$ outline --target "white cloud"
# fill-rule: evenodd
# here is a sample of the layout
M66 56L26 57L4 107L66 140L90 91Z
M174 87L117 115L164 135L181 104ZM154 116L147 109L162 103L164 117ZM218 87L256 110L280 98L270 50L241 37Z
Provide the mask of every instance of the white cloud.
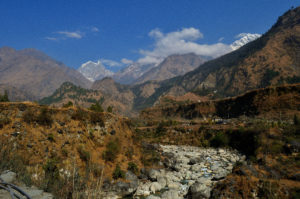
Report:
M55 37L45 37L45 39L53 41L58 41L59 39Z
M149 36L155 39L154 49L150 50L140 50L140 54L144 56L137 61L143 63L158 63L162 61L166 57L172 54L179 54L194 53L200 55L206 56L217 57L226 53L232 49L228 45L221 43L209 44L200 44L196 42L199 39L203 38L203 34L197 29L192 27L190 28L184 28L178 31L176 31L165 34L158 29L155 29L149 32Z
M120 60L122 61L121 62L126 65L132 64L133 62L134 61L124 58Z
M74 32L64 31L59 31L56 33L63 35L65 37L70 38L81 39L83 37L83 33L81 33L78 31Z
M112 60L106 59L100 59L101 62L103 62L101 63L110 67L118 67L122 66L122 64L118 62Z
M153 49L149 50L140 50L139 53L143 56L137 62L143 64L154 63L158 64L166 57L173 54L179 54L194 53L198 55L207 56L215 58L230 52L234 49L233 44L238 43L239 47L249 42L254 40L260 36L259 34L243 33L238 34L235 38L239 39L231 44L227 44L223 43L224 37L219 38L218 42L211 44L201 44L196 40L203 38L203 34L197 29L192 27L190 28L184 28L180 30L172 32L166 34L158 29L154 29L150 31L148 35L155 40Z
M53 41L57 41L69 39L80 39L87 35L88 34L94 33L94 36L98 31L99 33L99 29L97 27L93 26L91 27L86 27L80 30L74 31L69 31L65 30L63 31L59 31L53 32L51 36L49 36L45 37L45 39Z
M96 27L92 27L91 30L93 32L99 32L99 29Z

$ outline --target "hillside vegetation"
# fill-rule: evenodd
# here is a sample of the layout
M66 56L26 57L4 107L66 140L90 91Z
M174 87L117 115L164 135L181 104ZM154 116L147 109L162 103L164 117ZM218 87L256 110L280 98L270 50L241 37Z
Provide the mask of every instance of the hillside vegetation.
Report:
M129 161L140 169L141 165L141 157L140 148L134 142L132 138L132 132L129 121L109 113L99 113L80 108L63 108L61 109L51 108L30 103L8 103L2 102L0 105L0 171L8 169L17 172L20 178L28 185L34 184L46 191L55 193L58 198L74 197L84 194L99 194L101 191L101 184L106 178L111 179L117 165L122 171L126 173Z
M160 105L141 111L141 117L155 120L159 118L167 119L165 118L202 119L211 117L224 118L224 119L235 118L242 116L272 118L287 117L291 118L294 113L300 111L300 84L295 84L291 85L275 86L250 91L242 95L235 97L218 100L208 100L201 102L192 102L184 104L176 103L170 106L160 106Z

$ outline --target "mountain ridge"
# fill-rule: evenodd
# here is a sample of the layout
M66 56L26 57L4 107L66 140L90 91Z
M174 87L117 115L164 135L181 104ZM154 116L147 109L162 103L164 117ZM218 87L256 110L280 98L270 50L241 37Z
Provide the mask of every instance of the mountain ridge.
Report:
M40 51L34 49L30 49L16 50L12 48L8 47L0 48L0 84L8 85L32 94L34 99L39 99L49 95L65 81L70 81L74 83L83 87L87 88L92 84L88 80L83 77L80 73L51 58L47 55Z

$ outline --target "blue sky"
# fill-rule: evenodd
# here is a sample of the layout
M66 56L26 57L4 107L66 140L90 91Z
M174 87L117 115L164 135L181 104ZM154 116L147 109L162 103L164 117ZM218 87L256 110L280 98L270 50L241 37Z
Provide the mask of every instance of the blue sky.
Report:
M123 58L123 63L129 63L143 58L161 53L168 53L166 47L162 45L166 42L174 42L170 38L182 39L187 44L195 44L194 48L203 47L214 48L206 53L219 53L215 50L223 47L215 44L230 44L237 39L236 35L243 33L264 33L274 24L279 16L293 6L299 6L299 2L295 0L253 0L249 1L235 0L119 0L53 0L49 1L35 0L0 0L0 46L9 46L17 49L30 48L35 48L44 52L55 59L63 62L70 67L77 68L83 63L90 60L95 61L101 59L116 68L124 66L119 64ZM108 61L113 59L116 63ZM170 46L174 50L176 46Z

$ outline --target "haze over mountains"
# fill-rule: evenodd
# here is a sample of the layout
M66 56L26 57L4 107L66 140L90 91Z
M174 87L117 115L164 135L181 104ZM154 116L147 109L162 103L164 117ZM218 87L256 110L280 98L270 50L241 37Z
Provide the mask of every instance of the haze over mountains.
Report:
M14 87L25 92L28 96L32 96L28 99L39 99L47 96L51 94L64 82L69 81L77 85L87 88L91 85L91 82L82 76L80 73L73 69L66 66L65 65L54 60L43 53L34 49L26 49L18 51L12 48L8 47L2 47L0 50L0 84L6 85L9 87Z

